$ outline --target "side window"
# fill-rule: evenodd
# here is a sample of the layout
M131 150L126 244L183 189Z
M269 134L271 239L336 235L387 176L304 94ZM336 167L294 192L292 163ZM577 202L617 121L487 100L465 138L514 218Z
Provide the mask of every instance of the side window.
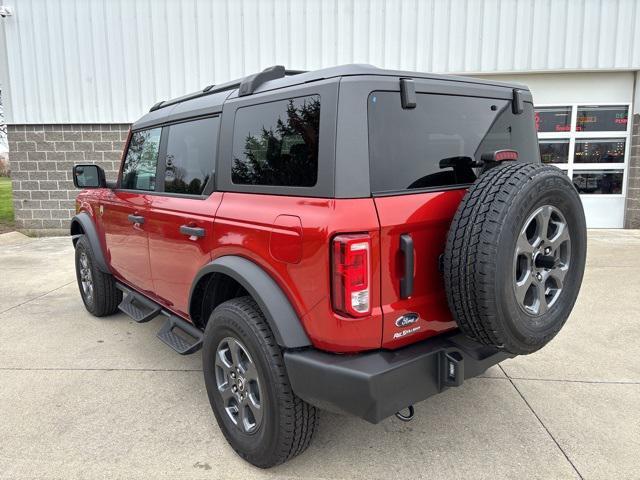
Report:
M169 127L165 165L165 192L198 195L202 194L207 183L214 171L219 125L219 116L200 120L176 124Z
M318 171L318 155L320 112L320 97L316 95L303 97L251 106L238 109L235 120L233 142L232 182L236 184L311 187L316 184Z
M126 189L150 191L154 191L156 187L156 172L159 147L161 135L161 128L148 129L150 130L137 131L132 134L122 171L122 176L120 188Z

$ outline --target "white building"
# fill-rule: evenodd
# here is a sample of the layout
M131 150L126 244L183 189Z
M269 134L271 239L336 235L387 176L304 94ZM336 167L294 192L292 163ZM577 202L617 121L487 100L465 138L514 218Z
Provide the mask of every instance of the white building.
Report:
M542 159L555 163L569 175L582 193L589 227L640 227L640 140L632 134L633 112L640 112L640 2L635 0L101 0L0 0L10 15L0 19L0 71L11 149L17 152L14 185L17 215L25 228L64 228L66 218L37 217L34 211L45 212L43 200L54 209L50 176L34 197L35 181L46 181L19 167L33 168L33 162L52 161L40 170L65 168L71 158L105 162L112 169L121 144L114 143L109 151L86 142L115 141L113 133L137 118L156 102L254 72L274 64L305 70L346 63L368 63L387 68L498 77L530 85L538 108ZM69 193L65 203L58 197L60 210L69 210ZM68 188L68 180L55 180L60 191ZM82 146L65 143L66 136ZM635 114L637 134L640 117Z

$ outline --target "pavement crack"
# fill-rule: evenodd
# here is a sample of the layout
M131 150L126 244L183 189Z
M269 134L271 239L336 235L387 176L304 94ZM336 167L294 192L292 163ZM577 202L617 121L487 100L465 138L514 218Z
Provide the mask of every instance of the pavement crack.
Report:
M0 315L26 304L41 298L51 293L67 286L75 282L76 281L71 281L69 282L64 284L51 290L34 297L16 305L10 307L0 312Z
M509 380L532 381L563 383L593 384L614 385L640 385L640 381L626 381L604 380L586 380L564 379L537 378L523 377L512 377L478 376L477 378L496 380L503 380L501 381Z
M547 427L528 401L523 394L518 388L511 377L508 375L501 365L497 365L502 371L510 382L516 391L544 429L553 441L564 456L580 479L584 480L584 478L566 452Z
M593 384L602 384L606 385L608 384L619 385L640 385L640 382L634 381L595 380L586 380L564 379L555 379L516 377L508 377L508 379L528 381L554 382L559 383L570 383Z

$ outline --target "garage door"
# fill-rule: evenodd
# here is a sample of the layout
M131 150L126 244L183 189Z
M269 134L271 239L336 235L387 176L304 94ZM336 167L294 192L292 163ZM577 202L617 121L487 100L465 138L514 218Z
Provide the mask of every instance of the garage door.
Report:
M536 105L536 127L538 131L541 157L543 162L556 165L570 177L581 195L589 228L623 228L626 190L626 180L630 150L630 103L597 104L581 103L562 105Z

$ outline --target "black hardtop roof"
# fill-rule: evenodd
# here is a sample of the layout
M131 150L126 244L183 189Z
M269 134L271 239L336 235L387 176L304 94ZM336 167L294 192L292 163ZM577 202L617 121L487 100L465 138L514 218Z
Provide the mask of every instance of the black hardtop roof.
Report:
M233 95L243 96L265 91L278 89L333 78L351 76L387 76L413 78L418 78L502 87L511 89L530 90L525 85L514 83L508 83L471 77L429 73L383 69L367 64L348 64L306 72L285 70L282 66L270 67L261 72L217 85L210 85L199 91L155 104L148 113L134 123L132 129L146 128L150 126L220 111L226 99Z

